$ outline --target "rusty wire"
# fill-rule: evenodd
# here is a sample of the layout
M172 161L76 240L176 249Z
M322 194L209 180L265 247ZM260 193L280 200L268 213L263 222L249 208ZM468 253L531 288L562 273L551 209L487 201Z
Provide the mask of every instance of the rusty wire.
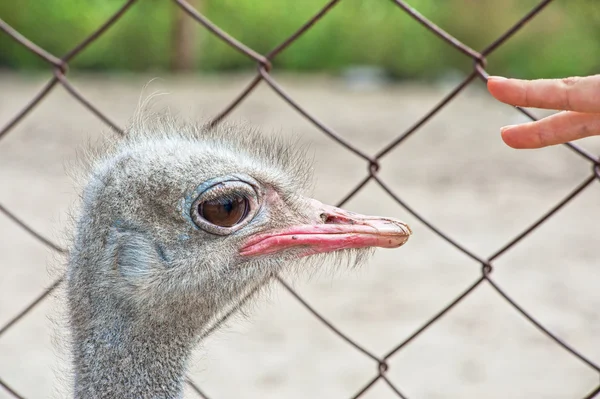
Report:
M211 120L211 125L218 124L264 81L277 95L333 140L366 161L368 173L337 205L341 206L356 195L368 182L373 181L378 185L403 208L441 238L481 265L481 275L450 302L414 332L382 356L370 352L329 321L279 277L275 279L326 327L352 347L375 362L376 372L352 398L359 398L381 379L400 398L409 398L385 375L389 369L387 361L404 348L473 292L478 287L486 283L496 291L498 295L541 332L588 367L600 373L600 366L566 343L546 328L530 313L521 306L502 288L492 278L494 261L526 237L581 193L600 177L600 163L598 158L573 143L563 144L590 163L592 171L589 176L557 204L541 216L534 223L487 257L475 253L438 228L398 196L379 176L380 160L418 130L477 78L487 81L486 58L547 6L552 0L542 1L487 47L479 51L470 48L423 16L402 0L390 0L398 6L399 12L404 12L442 40L473 60L473 69L470 74L426 114L396 138L382 147L374 156L370 156L354 146L303 108L271 77L272 62L277 56L327 14L341 0L330 0L296 31L265 55L261 55L227 34L184 0L165 0L173 3L218 38L257 64L257 73L240 94ZM52 69L52 77L37 95L0 129L0 139L8 133L42 101L60 83L71 95L118 134L122 134L123 130L81 94L67 79L68 63L120 19L137 0L127 0L105 23L66 54L59 58L39 47L0 19L0 29L13 39L46 62ZM59 278L21 311L0 328L0 338L40 303L44 301L62 282L64 278ZM0 211L44 245L62 254L67 252L38 233L1 204ZM0 387L17 399L24 397L0 377ZM199 397L209 397L187 377L186 382ZM207 330L212 332L234 312L230 311ZM592 398L600 393L600 385L592 388L584 398ZM531 120L536 120L527 110L515 107ZM251 291L242 301L246 301L255 292Z

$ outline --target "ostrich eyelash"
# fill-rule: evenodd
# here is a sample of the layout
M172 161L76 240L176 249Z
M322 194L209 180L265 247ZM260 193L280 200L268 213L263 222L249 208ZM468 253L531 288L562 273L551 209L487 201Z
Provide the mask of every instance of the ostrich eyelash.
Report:
M236 200L239 196L245 197L256 196L256 193L252 190L241 189L240 187L218 187L218 186L213 189L208 189L211 191L205 195L201 195L196 202L218 201L220 203L224 203L229 200Z

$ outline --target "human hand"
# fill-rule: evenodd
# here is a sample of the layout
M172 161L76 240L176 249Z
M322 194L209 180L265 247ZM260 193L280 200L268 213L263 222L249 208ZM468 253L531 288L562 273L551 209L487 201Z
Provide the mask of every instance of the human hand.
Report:
M505 126L500 129L503 141L511 147L519 149L528 149L545 147L600 134L600 75L584 77L575 77L560 79L521 80L492 76L488 78L487 85L489 92L500 101L514 106L561 110L566 111L549 116L538 121L515 125Z

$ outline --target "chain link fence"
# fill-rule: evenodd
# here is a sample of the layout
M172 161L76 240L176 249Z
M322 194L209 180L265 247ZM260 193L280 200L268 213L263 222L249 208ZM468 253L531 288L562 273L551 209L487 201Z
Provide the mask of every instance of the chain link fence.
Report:
M407 130L385 145L373 156L362 151L308 112L287 93L270 74L272 63L280 53L321 20L341 1L331 0L292 35L266 54L259 54L223 31L184 0L172 0L175 6L224 42L256 63L257 73L240 94L235 98L210 122L214 125L221 121L262 83L267 85L283 100L326 135L349 151L363 159L369 172L337 205L341 206L355 196L369 182L376 182L395 202L448 243L481 265L480 273L469 286L419 328L392 348L383 356L372 353L339 329L308 303L285 282L279 278L278 282L327 328L357 351L377 364L377 371L352 398L358 398L364 395L381 379L399 398L409 398L387 375L389 368L388 361L451 310L456 307L480 285L487 284L497 293L498 299L505 301L536 328L589 368L600 373L600 366L562 340L549 330L510 296L493 278L494 262L510 249L524 240L532 232L600 178L600 158L569 142L565 146L580 156L582 162L588 162L591 168L590 175L571 192L530 226L490 255L482 256L472 251L438 228L419 212L405 203L379 176L380 160L414 134L435 115L476 79L487 80L486 58L550 4L552 0L542 1L487 47L479 51L470 48L434 24L402 0L390 0L397 6L399 14L404 12L473 62L472 70L466 78ZM115 134L123 134L123 130L73 86L67 78L69 62L123 17L137 0L129 0L94 32L65 55L61 57L54 56L36 45L0 19L0 29L6 34L46 62L52 70L53 76L38 94L0 129L0 139L6 135L18 124L58 85L62 85L73 97L114 130ZM46 299L62 283L62 279L58 279L36 298L0 328L0 339L9 330L18 326L19 321ZM0 204L1 212L44 245L61 254L67 251L39 234L8 209ZM24 397L0 376L0 387L17 399ZM189 377L186 382L199 397L209 398ZM593 398L600 394L600 385L591 388L584 398ZM532 120L536 119L524 109L516 109ZM232 314L227 314L218 324L226 320Z

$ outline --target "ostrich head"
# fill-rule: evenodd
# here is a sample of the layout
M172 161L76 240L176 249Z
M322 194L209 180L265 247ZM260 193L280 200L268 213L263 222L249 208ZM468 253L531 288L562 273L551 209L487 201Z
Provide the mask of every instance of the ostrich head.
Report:
M125 389L114 388L127 380L131 391L140 395L150 384L148 375L177 391L189 350L209 323L226 307L251 290L264 285L275 273L284 272L292 265L298 268L314 267L326 255L360 255L374 247L396 248L404 244L412 233L407 225L394 219L360 215L321 203L302 194L310 180L310 166L298 150L279 141L265 138L252 129L244 126L222 126L211 129L180 124L163 118L130 130L126 138L111 145L93 160L82 197L82 207L70 256L67 291L74 344L78 392L88 398L109 389L125 398ZM166 361L172 378L155 375L149 370L158 365L164 370ZM135 369L135 376L120 377L124 363Z

